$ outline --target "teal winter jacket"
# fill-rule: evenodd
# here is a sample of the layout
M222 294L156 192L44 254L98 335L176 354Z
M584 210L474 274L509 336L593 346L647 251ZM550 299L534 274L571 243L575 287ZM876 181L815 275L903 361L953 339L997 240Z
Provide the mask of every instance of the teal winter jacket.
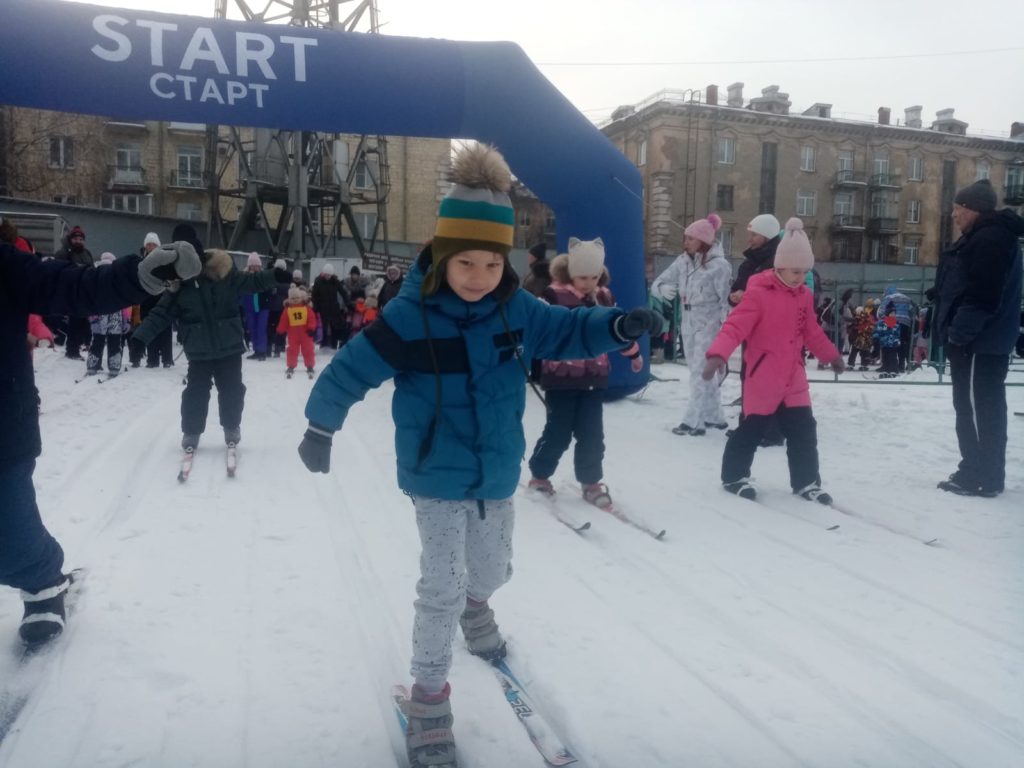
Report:
M571 310L546 304L513 283L504 301L499 299L500 288L474 304L462 300L446 286L433 296L421 297L421 286L432 261L429 245L404 280L401 290L372 325L346 344L318 378L304 410L309 422L332 432L340 429L351 406L390 377L396 379L392 404L399 488L411 494L450 500L508 498L516 489L526 445L522 424L528 368L532 359L586 359L629 345L611 327L623 311L616 308L596 307Z

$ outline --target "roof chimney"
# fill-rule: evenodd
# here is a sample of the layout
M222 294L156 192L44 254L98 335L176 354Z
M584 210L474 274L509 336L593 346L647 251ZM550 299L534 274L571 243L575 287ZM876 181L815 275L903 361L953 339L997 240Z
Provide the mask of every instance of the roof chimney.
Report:
M718 86L713 84L707 86L705 100L706 104L710 105L717 106L718 102Z
M830 118L832 105L831 104L815 103L801 114L801 115L822 118Z
M728 96L727 103L728 107L743 107L743 91L744 83L740 82L736 82L727 87Z
M878 125L890 125L890 120L891 110L887 107L878 107Z
M784 115L788 115L791 104L788 98L788 93L780 93L778 85L770 85L762 90L762 96L752 99L749 106L756 111Z
M1024 139L1024 123L1018 122L1014 122L1011 124L1010 135L1010 139L1018 139L1016 138Z
M912 128L921 128L922 124L921 115L923 107L919 105L905 108L905 126Z
M936 119L931 125L932 130L959 135L966 135L967 123L954 118L954 108L947 108L936 112Z

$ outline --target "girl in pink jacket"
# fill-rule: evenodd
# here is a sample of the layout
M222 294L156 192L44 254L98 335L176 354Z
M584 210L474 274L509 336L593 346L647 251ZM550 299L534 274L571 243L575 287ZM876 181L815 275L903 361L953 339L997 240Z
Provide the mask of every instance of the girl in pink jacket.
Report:
M776 413L786 440L791 487L794 493L808 500L830 505L832 498L820 488L815 418L812 413L809 387L804 368L803 348L809 349L817 359L828 363L837 373L846 369L840 354L816 321L812 293L803 282L814 263L812 249L798 217L787 220L774 262L774 268L751 277L742 300L730 315L707 352L703 376L708 380L726 366L726 360L743 341L747 342L744 357L747 373L744 384L743 419L728 440L724 453L721 478L726 490L749 500L757 497L750 476L752 461L770 417Z

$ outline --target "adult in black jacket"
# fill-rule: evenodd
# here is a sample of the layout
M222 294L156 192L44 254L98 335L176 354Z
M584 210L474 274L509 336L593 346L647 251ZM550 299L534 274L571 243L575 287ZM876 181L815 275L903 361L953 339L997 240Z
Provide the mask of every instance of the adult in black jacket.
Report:
M337 349L347 338L345 327L345 312L344 307L348 302L348 296L344 293L341 282L336 275L332 264L327 263L312 284L311 297L314 309L319 314L322 325L322 333L321 348Z
M729 302L732 306L737 306L741 300L750 277L773 267L775 252L781 240L781 226L777 218L771 214L759 214L748 225L748 248L743 252L744 260L738 268L736 277L730 289ZM777 421L773 416L770 421L761 440L761 445L765 447L782 445L786 442ZM740 375L742 396L742 383L746 376L745 363L741 363Z
M381 312L388 302L398 295L404 281L404 278L400 267L394 264L388 266L386 270L384 283L380 289L378 295L378 307Z
M199 258L189 244L177 243L156 250L144 260L134 254L106 266L95 268L76 266L65 260L42 261L7 244L0 244L0 457L0 584L20 588L25 602L25 614L19 631L24 641L32 645L49 639L62 631L64 618L63 601L70 580L63 574L63 550L44 527L36 504L32 475L41 447L37 396L30 353L25 340L29 313L85 315L113 312L164 290L167 278L188 278L199 272Z
M74 226L67 235L64 247L54 255L57 260L64 261L77 266L92 266L96 263L93 255L85 246L85 231L79 226ZM67 333L65 345L65 356L70 359L81 360L81 347L89 342L90 332L89 322L86 317L69 315L67 322Z
M996 194L988 180L980 180L956 193L952 216L961 236L942 256L936 277L933 329L936 342L944 345L950 364L957 435L961 457L957 471L937 486L943 490L963 495L992 497L1004 491L1007 420L1005 381L1011 353L1018 335L1022 288L1022 256L1018 238L1024 235L1024 220L1010 209L995 212Z
M546 257L546 244L538 243L528 250L528 267L529 271L523 282L523 287L532 294L541 298L552 282L550 270L550 263Z

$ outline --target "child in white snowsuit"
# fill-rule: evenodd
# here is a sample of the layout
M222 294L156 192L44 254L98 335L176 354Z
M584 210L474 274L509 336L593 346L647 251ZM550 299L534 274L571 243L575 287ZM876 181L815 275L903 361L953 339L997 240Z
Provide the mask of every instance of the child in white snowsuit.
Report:
M544 360L541 366L541 385L546 391L547 417L544 429L529 461L532 477L528 487L546 494L555 493L550 481L561 457L575 436L574 469L585 501L606 509L613 504L607 488L602 482L604 449L603 412L604 391L607 387L610 367L607 353L594 358L585 360ZM551 285L542 292L542 298L550 304L571 309L584 306L614 306L615 300L607 285L610 278L604 263L604 246L602 240L586 241L570 238L568 253L557 256L550 264ZM621 353L630 358L633 372L642 370L643 361L638 345L634 344Z
M456 623L461 624L470 652L489 659L502 659L506 648L487 600L511 576L512 497L518 483L525 441L522 425L527 367L531 359L588 358L628 346L646 331L660 329L660 319L644 308L626 314L616 308L594 307L571 311L545 304L521 288L507 258L513 243L514 217L508 191L512 177L503 157L491 147L475 145L461 151L453 161L453 187L441 203L434 237L410 270L397 297L389 301L379 318L342 348L317 380L304 411L310 423L298 452L311 472L329 471L332 435L341 428L350 407L387 379L394 379L393 413L399 487L413 499L422 547L413 633L412 696L405 708L409 723L407 746L411 766L455 766L449 676Z
M669 300L679 297L681 307L681 330L684 350L689 366L689 399L682 423L672 429L674 433L680 435L703 436L708 428L725 429L727 425L721 403L719 383L702 379L704 356L729 312L729 299L732 271L719 246L715 244L716 232L721 228L721 219L714 213L692 223L684 230L684 252L653 282L651 292Z

